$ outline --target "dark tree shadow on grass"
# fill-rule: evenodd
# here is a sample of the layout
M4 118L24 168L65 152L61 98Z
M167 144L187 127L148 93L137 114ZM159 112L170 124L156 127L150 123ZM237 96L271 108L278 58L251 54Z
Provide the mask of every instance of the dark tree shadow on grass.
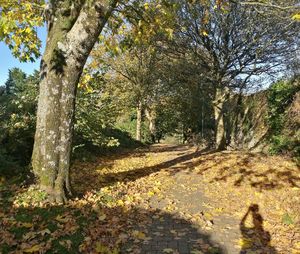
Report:
M107 173L102 175L99 180L99 174L93 169L89 170L83 180L79 177L74 176L74 185L83 186L83 193L78 193L79 195L91 190L97 189L115 184L117 182L127 182L134 181L140 178L145 177L151 174L164 170L168 171L172 175L173 175L187 169L191 170L202 162L201 160L197 160L190 165L190 161L199 157L206 154L213 153L213 151L206 150L202 150L178 156L174 159L163 162L153 166L138 168L128 171ZM114 162L107 162L99 166L106 167L112 167ZM95 186L91 185L94 181Z
M295 167L285 166L286 165L279 166L276 164L270 164L270 162L266 163L263 168L256 167L255 161L264 162L266 155L258 153L255 154L251 153L245 153L241 156L237 155L236 159L236 163L229 168L227 167L223 167L219 169L219 176L211 180L211 182L220 181L227 181L235 178L234 185L238 187L243 184L252 186L260 191L265 190L279 189L287 187L300 187L300 167L297 168L295 163ZM229 161L231 158L231 154L224 154L223 162Z
M225 182L234 179L234 186L238 187L242 185L249 185L259 190L258 191L284 188L288 186L295 187L300 187L300 170L292 167L276 167L277 165L266 164L264 169L255 168L255 162L264 162L266 155L258 153L217 152L206 149L200 151L185 153L179 156L174 159L163 162L156 165L142 168L138 168L128 171L107 173L103 174L100 173L101 177L99 179L99 172L92 168L86 172L84 179L74 176L74 184L82 187L79 195L92 190L115 184L117 182L130 182L157 172L163 171L167 171L171 176L181 172L194 174L196 172L200 176L209 170L217 166L219 167L217 176L211 179L210 182L222 181ZM132 154L128 153L120 155L120 157L115 157L110 161L98 162L97 167L113 167L114 159L120 159L128 156L137 157L142 157L146 151L143 150ZM167 150L175 148L171 146L166 148ZM158 153L160 148L157 146L156 150ZM200 165L208 162L207 166ZM179 150L185 147L180 145Z
M161 144L157 144L152 146L151 146L149 151L152 152L157 153L172 152L176 151L181 152L185 152L189 150L190 148L189 146L185 145L169 145Z
M0 253L21 253L25 252L36 253L112 253L113 250L118 250L122 253L149 253L153 254L164 253L166 249L170 249L181 254L187 254L193 251L201 251L205 253L228 253L219 243L212 241L210 235L197 228L190 222L173 214L164 212L160 210L148 210L138 207L109 207L96 201L91 202L81 201L71 201L66 205L54 206L17 208L12 206L13 193L6 193L1 200L2 207L0 225Z

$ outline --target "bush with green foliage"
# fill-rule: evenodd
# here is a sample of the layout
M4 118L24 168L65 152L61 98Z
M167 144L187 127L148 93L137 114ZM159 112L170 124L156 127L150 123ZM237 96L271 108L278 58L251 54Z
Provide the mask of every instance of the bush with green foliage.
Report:
M124 112L121 116L118 117L116 123L115 122L115 127L121 131L128 134L131 140L135 142L137 142L138 141L134 140L136 135L136 129L137 121L136 110L133 108L128 110L128 112ZM151 142L151 137L150 132L148 126L149 124L144 115L143 114L142 131L141 129L142 137L142 142L149 143ZM131 146L130 144L127 145Z
M102 75L95 74L89 82L84 85L84 87L78 89L77 98L77 103L75 119L75 129L74 150L77 155L85 149L88 150L96 150L101 151L114 149L118 147L135 147L137 144L131 137L127 130L118 129L119 127L116 122L120 112L116 101L106 88L106 81L104 80Z
M300 134L299 132L300 128L299 123L296 123L296 119L291 118L288 113L293 105L296 95L300 90L299 80L295 79L290 81L280 81L272 85L269 90L268 95L268 117L267 121L269 126L270 132L270 145L271 143L270 151L272 154L283 153L288 153L299 157L300 151Z
M34 137L36 117L35 115L37 102L39 75L37 71L32 75L26 77L26 74L19 69L15 68L11 70L10 69L8 81L6 82L5 93L0 96L0 143L1 147L0 152L0 175L5 171L5 174L14 175L16 171L25 166L30 162Z
M36 70L33 75L28 76L20 69L15 68L9 71L9 76L5 86L1 88L2 94L0 94L0 175L13 176L23 172L29 165L33 148L36 119L37 98L38 94L39 74ZM126 131L119 130L115 128L115 123L117 116L117 108L111 96L105 90L105 83L101 76L93 79L88 88L78 88L77 106L75 124L75 133L73 153L77 158L80 158L119 147L135 147L141 144L134 141Z

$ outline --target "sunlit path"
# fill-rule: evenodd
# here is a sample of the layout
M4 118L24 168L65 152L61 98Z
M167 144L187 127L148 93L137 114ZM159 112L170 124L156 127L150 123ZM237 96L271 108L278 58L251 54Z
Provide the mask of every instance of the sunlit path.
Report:
M299 231L293 221L297 218L299 207L300 179L299 168L293 161L279 157L272 157L257 153L196 151L194 147L161 144L118 155L114 155L102 157L92 163L76 162L72 169L73 184L75 193L78 197L70 201L64 206L50 206L45 203L37 190L20 189L16 186L3 187L1 191L1 247L7 250L12 248L17 251L46 250L54 249L67 251L89 253L99 252L108 253L177 253L183 254L192 253L290 253L298 249Z

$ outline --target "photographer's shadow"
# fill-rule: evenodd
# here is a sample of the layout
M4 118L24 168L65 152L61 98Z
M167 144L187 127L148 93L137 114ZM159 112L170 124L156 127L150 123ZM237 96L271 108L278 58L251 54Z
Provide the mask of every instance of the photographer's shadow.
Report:
M242 248L239 254L253 253L255 250L255 253L272 254L276 254L277 252L275 248L270 245L271 237L270 233L264 230L263 225L263 218L259 212L259 206L256 204L252 204L248 209L247 213L245 214L240 223L240 230L243 238L242 241ZM250 219L251 217L253 226L249 227L245 225L247 219Z

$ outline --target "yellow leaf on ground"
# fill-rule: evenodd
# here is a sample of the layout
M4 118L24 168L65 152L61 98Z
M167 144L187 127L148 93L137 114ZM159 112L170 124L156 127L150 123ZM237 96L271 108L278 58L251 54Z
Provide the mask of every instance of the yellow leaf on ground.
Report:
M20 227L30 228L34 225L32 223L28 223L24 222L23 224L22 222L20 223L19 224Z
M100 215L99 214L98 218L100 221L104 221L106 219L106 215L104 214Z
M55 219L60 222L62 223L66 223L69 219L64 217L60 215L58 215Z
M122 206L124 205L124 202L121 200L117 200L117 205Z
M149 197L151 197L155 195L155 193L151 191L149 191L148 194Z
M50 230L46 228L47 229L42 230L37 233L39 233L43 236L46 234L51 234L51 231Z
M224 210L224 208L220 207L216 208L215 207L215 212L220 213L222 213Z
M205 219L209 220L213 220L213 215L209 213L205 212L204 215Z
M99 242L96 243L96 247L95 249L97 253L106 254L118 254L120 253L118 248L115 248L111 249L108 247Z
M96 243L96 247L95 249L97 253L110 253L110 249L106 246L99 242Z
M32 239L36 237L38 233L34 232L29 232L23 235L23 239L26 240Z
M26 253L31 253L38 252L40 250L41 246L38 244L36 245L35 245L30 248L24 249L23 252Z
M300 250L300 241L298 242L296 242L293 247Z
M250 248L252 245L252 240L248 238L242 238L240 239L239 239L238 243L240 247L245 248Z
M138 239L143 240L147 237L146 236L143 232L136 230L134 230L132 234L133 236L134 237Z

